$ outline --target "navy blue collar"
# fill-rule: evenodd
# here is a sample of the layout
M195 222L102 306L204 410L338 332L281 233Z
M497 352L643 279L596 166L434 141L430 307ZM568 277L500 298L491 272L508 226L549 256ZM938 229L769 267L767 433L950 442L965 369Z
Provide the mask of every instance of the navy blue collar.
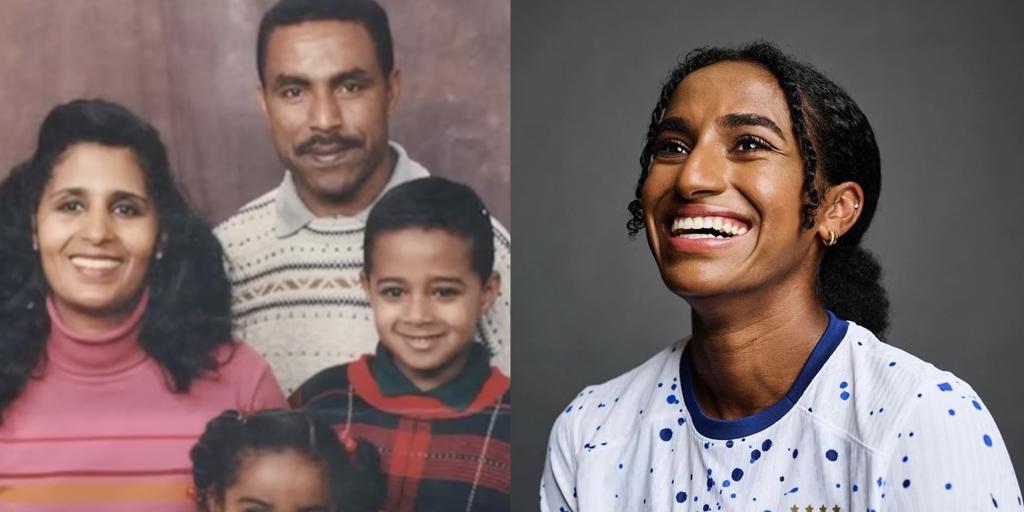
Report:
M712 439L727 440L750 436L764 430L779 420L795 405L811 382L844 338L849 326L848 322L837 318L831 311L827 311L829 320L828 325L790 389L779 401L767 408L753 415L733 420L720 420L706 416L699 406L693 387L693 371L689 345L685 348L680 361L680 381L684 400L694 426L701 435Z

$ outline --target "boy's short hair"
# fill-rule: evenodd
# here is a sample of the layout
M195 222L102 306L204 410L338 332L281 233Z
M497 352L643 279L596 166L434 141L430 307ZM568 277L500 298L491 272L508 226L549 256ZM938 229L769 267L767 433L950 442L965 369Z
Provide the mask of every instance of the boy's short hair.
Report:
M483 202L473 189L465 185L440 177L433 176L414 180L398 185L384 194L373 207L368 215L364 238L364 267L368 276L371 272L374 241L382 233L410 228L437 229L449 232L470 241L471 261L473 269L485 283L493 274L494 247L493 232L490 216Z
M259 27L257 39L257 67L260 83L263 84L267 49L270 37L275 28L313 21L351 21L361 23L369 33L374 45L378 61L384 76L389 76L394 66L394 54L392 38L387 14L375 0L281 0L264 14Z

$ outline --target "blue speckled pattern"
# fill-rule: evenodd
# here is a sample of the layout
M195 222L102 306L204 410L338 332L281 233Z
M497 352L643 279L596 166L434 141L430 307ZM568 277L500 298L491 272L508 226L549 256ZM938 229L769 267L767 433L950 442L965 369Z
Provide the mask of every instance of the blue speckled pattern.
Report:
M881 341L862 327L830 316L830 324L789 393L780 402L753 416L725 422L704 416L693 397L685 356L686 341L677 343L631 371L611 381L584 389L561 413L552 430L541 490L541 511L734 511L811 512L942 510L1023 510L1024 504L1005 445L987 408L966 382Z

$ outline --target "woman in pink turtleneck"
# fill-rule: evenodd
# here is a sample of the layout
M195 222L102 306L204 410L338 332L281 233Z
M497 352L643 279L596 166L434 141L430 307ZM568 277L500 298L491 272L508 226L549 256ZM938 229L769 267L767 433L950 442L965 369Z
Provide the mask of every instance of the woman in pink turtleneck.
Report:
M286 405L281 390L263 359L245 343L231 341L230 286L224 272L220 246L206 224L192 212L173 182L164 148L155 129L121 106L100 100L80 100L56 107L43 122L34 156L14 170L0 188L0 511L194 511L188 452L209 420L225 409L255 410Z

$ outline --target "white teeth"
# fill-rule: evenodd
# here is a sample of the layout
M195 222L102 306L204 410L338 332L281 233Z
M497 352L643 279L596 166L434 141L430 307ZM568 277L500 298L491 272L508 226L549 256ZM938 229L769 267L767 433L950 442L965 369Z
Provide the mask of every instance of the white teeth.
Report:
M97 270L107 270L115 268L121 264L120 260L105 258L94 258L77 256L79 257L72 257L71 262L75 265L84 269Z
M671 230L674 232L685 230L696 230L713 229L719 232L734 236L742 235L748 231L748 228L742 225L733 224L734 220L722 217L716 217L712 216L704 217L696 216L698 217L676 217L673 221ZM716 235L700 236L701 237L686 236L689 238L705 238L714 236Z

